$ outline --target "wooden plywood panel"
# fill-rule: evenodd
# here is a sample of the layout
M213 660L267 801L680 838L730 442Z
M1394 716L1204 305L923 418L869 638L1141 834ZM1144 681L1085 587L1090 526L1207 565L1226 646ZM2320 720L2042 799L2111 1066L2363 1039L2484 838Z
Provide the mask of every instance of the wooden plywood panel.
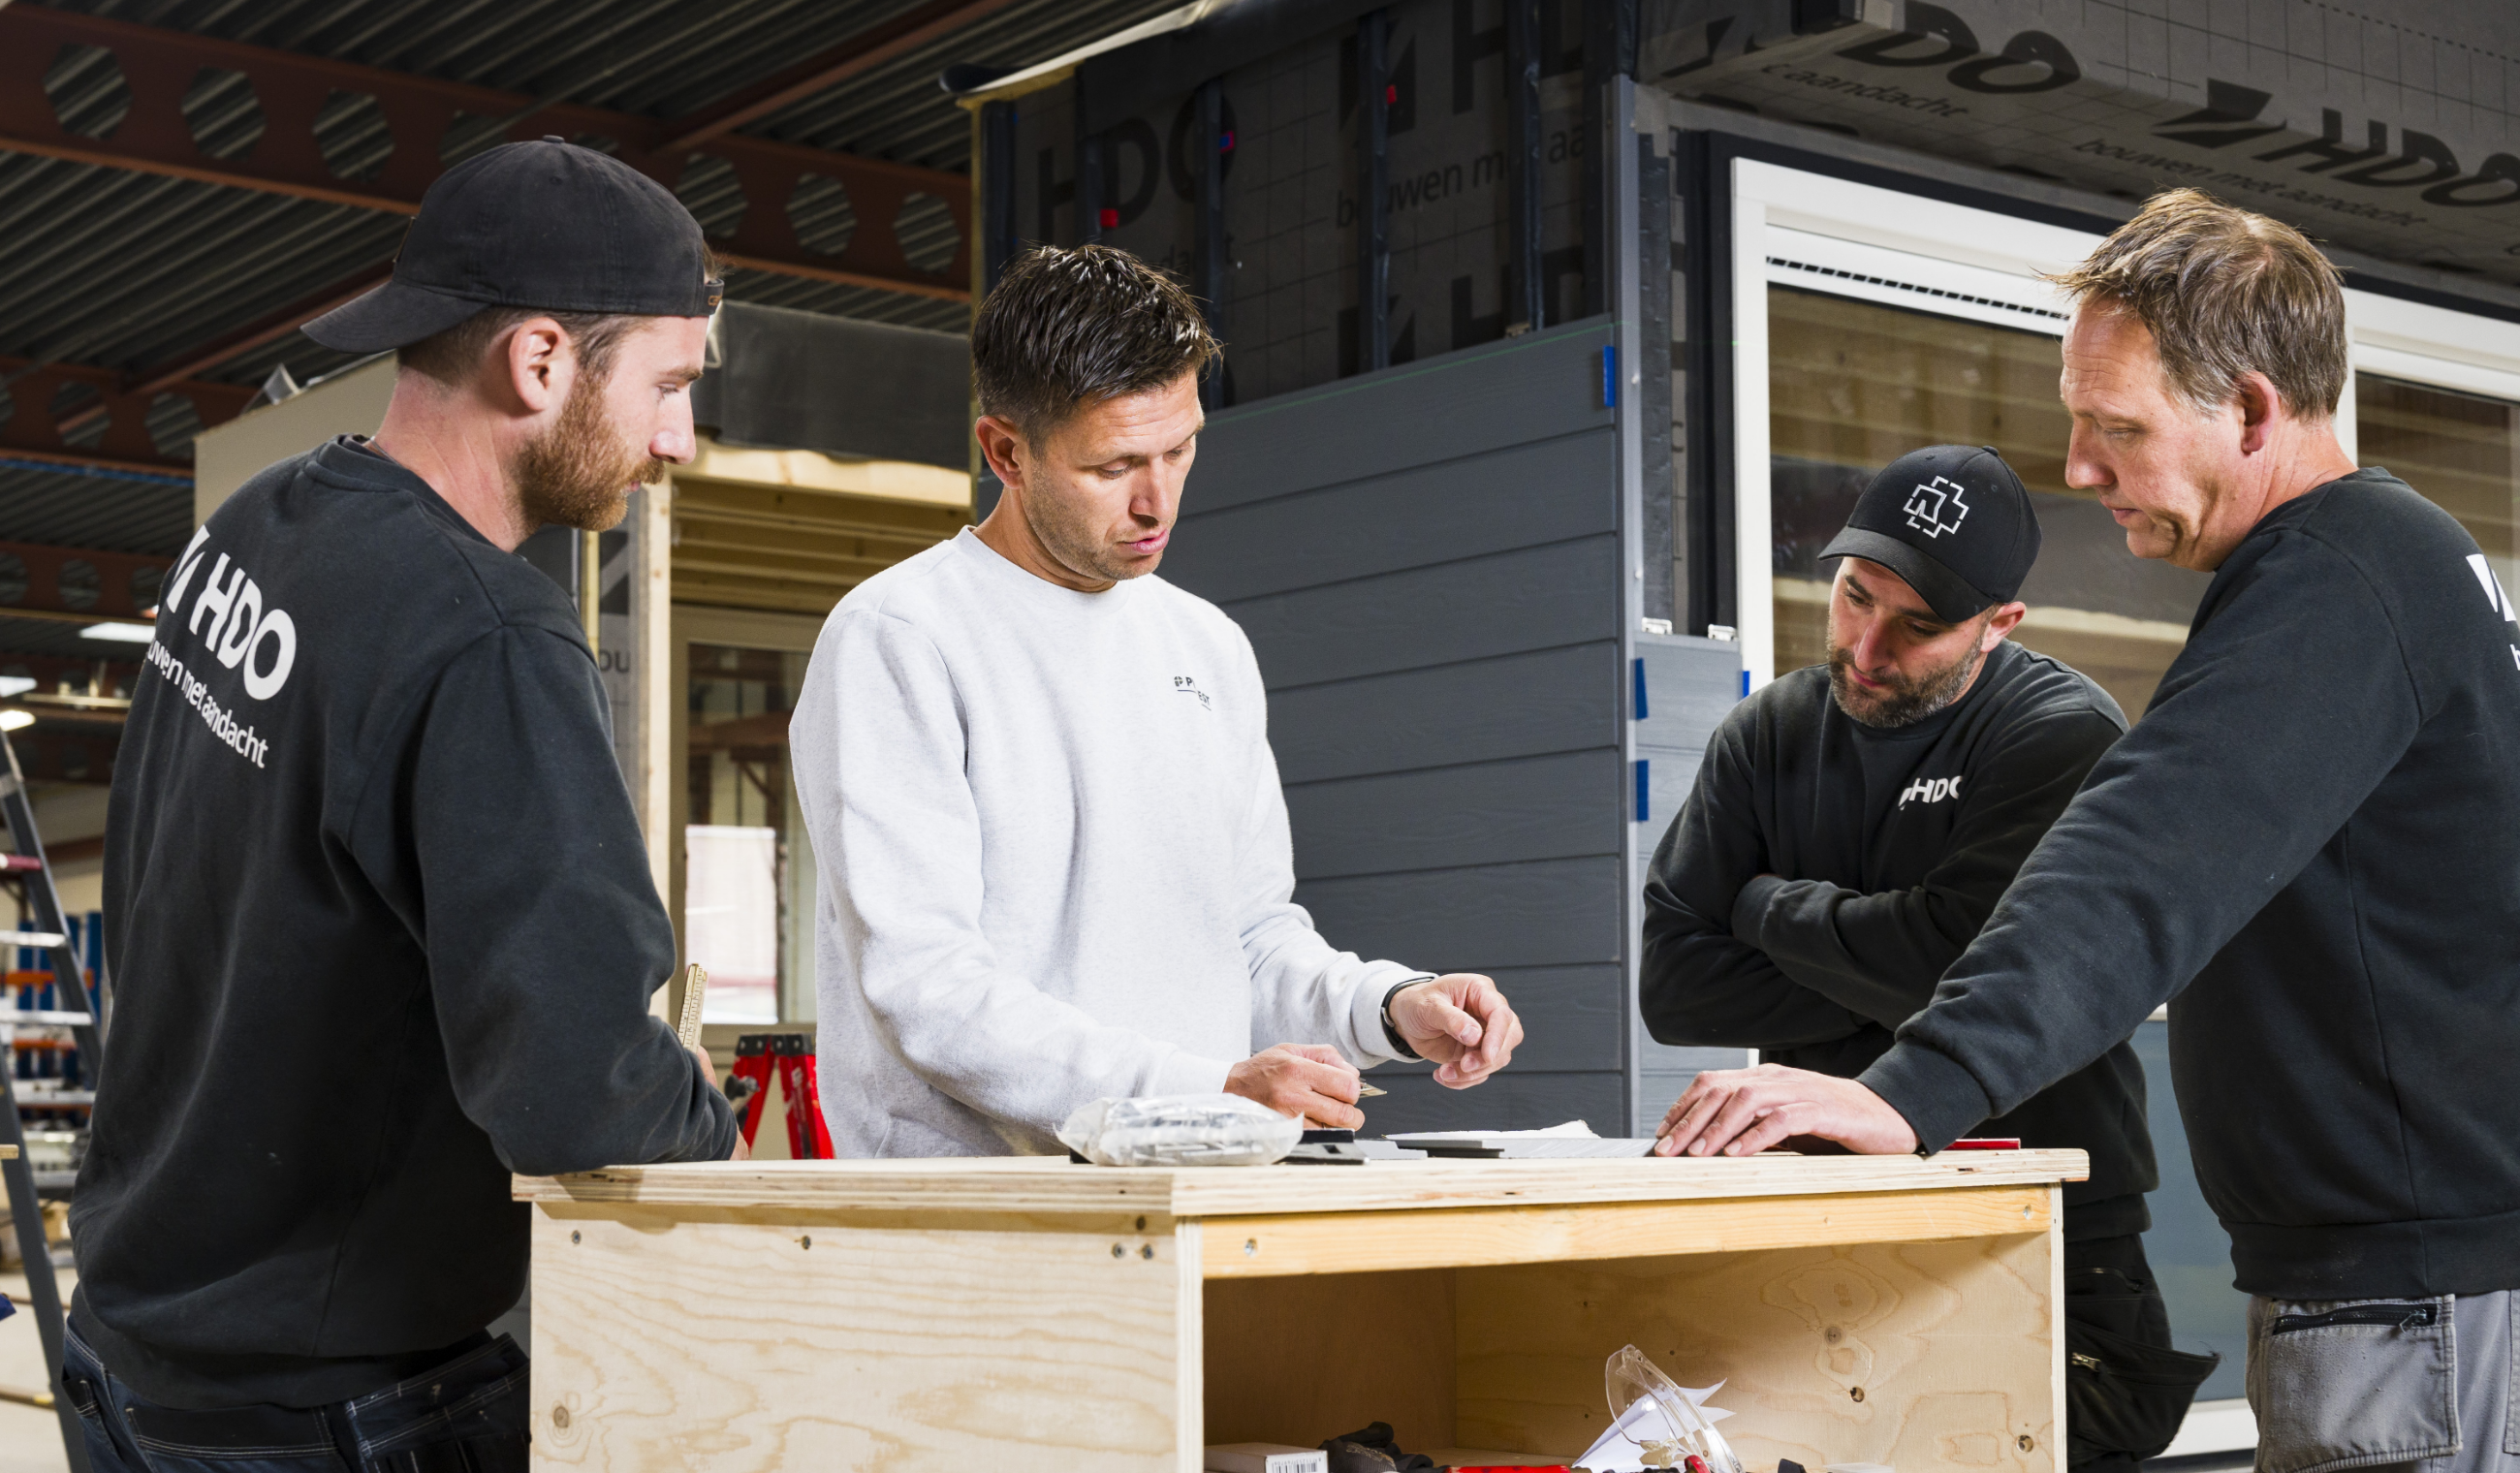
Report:
M1995 1186L1934 1193L1743 1198L1687 1204L1636 1203L1492 1207L1436 1214L1401 1211L1337 1215L1221 1216L1204 1219L1203 1273L1210 1279L1454 1266L1547 1264L1681 1255L1720 1254L1820 1245L1925 1241L2044 1230L2055 1216L2050 1187Z
M1480 1446L1538 1449L1586 1448L1606 1423L1601 1365L1620 1345L1634 1343L1684 1385L1727 1384L1715 1403L1736 1413L1721 1427L1748 1466L1871 1461L1907 1469L1955 1468L2042 1473L2059 1466L2061 1366L2048 1233L1459 1271L1459 1438Z
M1813 1196L1862 1192L1932 1193L1993 1185L2039 1185L2086 1179L2089 1159L2080 1149L2034 1149L2004 1152L1951 1152L1936 1156L1763 1156L1634 1160L1513 1160L1374 1163L1360 1168L1121 1169L1092 1167L1049 1157L686 1163L615 1167L559 1178L515 1178L516 1199L581 1213L686 1206L703 1212L769 1210L878 1213L1026 1214L1119 1223L1145 1214L1157 1229L1162 1218L1369 1211L1585 1202L1683 1202L1761 1196Z
M1390 1422L1403 1448L1415 1450L1451 1442L1455 1394L1453 1274L1444 1269L1410 1272L1212 1281L1205 1288L1205 1434L1208 1444L1263 1441L1310 1448L1377 1420Z
M1299 883L1294 899L1309 910L1322 934L1341 948L1437 971L1616 960L1620 955L1620 892L1625 882L1621 858L1604 856L1403 874L1356 876Z
M727 1473L801 1468L960 1469L986 1466L1175 1473L1197 1441L1183 1386L1195 1381L1197 1297L1185 1251L1166 1221L1148 1234L1131 1218L1062 1221L897 1215L843 1224L806 1214L712 1209L698 1215L612 1205L599 1209L540 1206L533 1218L533 1458L536 1469L679 1470L701 1466Z
M1616 1067L1561 1071L1526 1068L1519 1053L1513 1066L1469 1090L1453 1090L1435 1083L1425 1065L1409 1066L1416 1072L1400 1073L1391 1065L1376 1069L1370 1077L1388 1094L1364 1101L1368 1136L1416 1131L1538 1129L1577 1119L1588 1121L1599 1135L1623 1134L1620 1106L1623 1079Z
M1620 665L1617 644L1606 642L1375 675L1271 692L1271 739L1284 782L1292 783L1450 764L1488 761L1590 748L1616 748L1620 738Z
M1317 589L1241 601L1225 605L1252 642L1263 676L1272 687L1308 684L1616 638L1620 614L1617 538L1603 535ZM1500 690L1491 698L1510 699L1512 692Z
M1194 470L1179 532L1165 559L1164 576L1203 598L1224 602L1310 587L1616 530L1616 488L1614 436L1605 428L1423 465L1391 474L1289 493L1222 510L1205 509Z
M1294 836L1295 872L1300 879L1619 853L1623 838L1617 807L1626 771L1616 749L1607 749L1288 785L1285 794Z
M1194 487L1201 505L1220 509L1282 494L1291 487L1308 487L1382 474L1436 460L1475 454L1613 424L1613 413L1601 404L1600 350L1611 341L1608 322L1597 319L1285 394L1211 417L1202 434Z

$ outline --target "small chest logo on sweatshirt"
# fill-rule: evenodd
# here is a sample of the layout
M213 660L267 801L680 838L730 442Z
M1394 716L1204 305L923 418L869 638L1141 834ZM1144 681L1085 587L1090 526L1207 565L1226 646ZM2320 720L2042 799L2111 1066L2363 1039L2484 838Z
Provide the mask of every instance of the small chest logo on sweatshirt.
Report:
M1195 696L1202 709L1212 709L1212 702L1209 694L1197 687L1193 677L1186 676L1175 676L1173 680L1173 688L1176 693Z
M1942 779L1920 779L1913 781L1902 792L1897 808L1903 809L1912 801L1930 804L1957 797L1963 778L1956 776Z
M1932 538L1958 531L1970 510L1962 498L1962 486L1937 474L1930 483L1915 483L1903 509L1912 527Z

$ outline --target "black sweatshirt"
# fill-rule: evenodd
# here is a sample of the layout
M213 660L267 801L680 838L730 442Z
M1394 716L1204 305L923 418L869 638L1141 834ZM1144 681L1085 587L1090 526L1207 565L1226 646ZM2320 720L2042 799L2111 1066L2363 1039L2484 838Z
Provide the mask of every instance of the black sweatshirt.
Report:
M2092 1057L2170 998L2173 1074L2202 1191L2231 1235L2239 1289L2277 1297L2319 1299L2478 1293L2520 1287L2520 622L2475 543L2453 518L2380 469L2341 477L2268 513L2221 566L2143 722L2102 759L1935 998L1863 1078L1936 1146Z
M647 1005L676 952L609 739L604 692L571 608L552 580L479 535L414 474L346 439L266 469L214 514L171 573L117 758L105 857L106 934L115 998L90 1148L77 1183L78 1319L108 1365L149 1399L182 1406L317 1405L366 1393L426 1367L516 1302L525 1279L527 1210L511 1200L510 1176L729 1155L736 1139L730 1108Z
M1825 666L1782 676L1734 707L1713 736L1692 791L1655 854L1647 889L1641 1000L1648 1032L1663 1044L1757 1047L1771 1062L1852 1078L1891 1048L1894 1029L1927 1005L1944 971L1975 936L2023 861L2127 724L2111 697L2076 670L2006 642L1990 654L1970 689L1951 706L1904 729L1879 731L1852 720L1832 700ZM2078 1240L2144 1230L2143 1194L2157 1185L2140 1065L2122 1036L2113 1049L1991 1125L1987 1134L2021 1137L2026 1146L2082 1148L2091 1154L2091 1180L2066 1186L2067 1233Z

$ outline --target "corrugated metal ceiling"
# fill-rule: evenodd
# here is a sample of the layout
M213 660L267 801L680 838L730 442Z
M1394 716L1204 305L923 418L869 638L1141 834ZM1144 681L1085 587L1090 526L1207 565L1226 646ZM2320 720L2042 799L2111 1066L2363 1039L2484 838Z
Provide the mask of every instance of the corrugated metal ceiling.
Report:
M405 220L381 212L22 155L0 156L0 354L131 370L163 362L383 260L399 241ZM643 114L676 117L732 94L913 7L917 0L741 0L709 6L641 0L71 0L58 9ZM937 168L968 170L968 116L935 86L937 71L956 61L1027 66L1170 8L1177 0L1024 0L743 128L747 133ZM174 554L189 533L189 492L155 484L0 467L0 539ZM967 320L962 304L741 270L728 283L733 298L951 331ZM102 131L128 106L119 70L95 55L68 51L54 60L46 84L68 125ZM262 124L249 91L228 73L205 73L184 100L188 115L212 153L248 148ZM210 370L204 377L254 384L283 363L301 380L339 368L344 360L293 334ZM387 137L374 109L339 101L319 125L319 142L338 165L382 156ZM703 223L723 227L742 201L728 179L698 170L680 189ZM169 449L190 442L189 407L154 419L152 430ZM796 206L800 228L846 229L845 208ZM0 623L0 648L26 648L23 620ZM486 131L447 142L451 157L478 146Z

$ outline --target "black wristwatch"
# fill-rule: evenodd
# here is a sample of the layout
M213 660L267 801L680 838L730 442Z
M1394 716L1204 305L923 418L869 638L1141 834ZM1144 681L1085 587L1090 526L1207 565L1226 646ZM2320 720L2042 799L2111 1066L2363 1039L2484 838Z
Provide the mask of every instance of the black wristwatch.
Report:
M1380 1005L1379 1016L1382 1029L1390 1046L1400 1057L1416 1061L1423 1056L1411 1047L1395 1025L1391 1015L1391 1004L1400 992L1410 987L1437 980L1436 974L1421 974L1404 980L1392 986L1385 994Z

